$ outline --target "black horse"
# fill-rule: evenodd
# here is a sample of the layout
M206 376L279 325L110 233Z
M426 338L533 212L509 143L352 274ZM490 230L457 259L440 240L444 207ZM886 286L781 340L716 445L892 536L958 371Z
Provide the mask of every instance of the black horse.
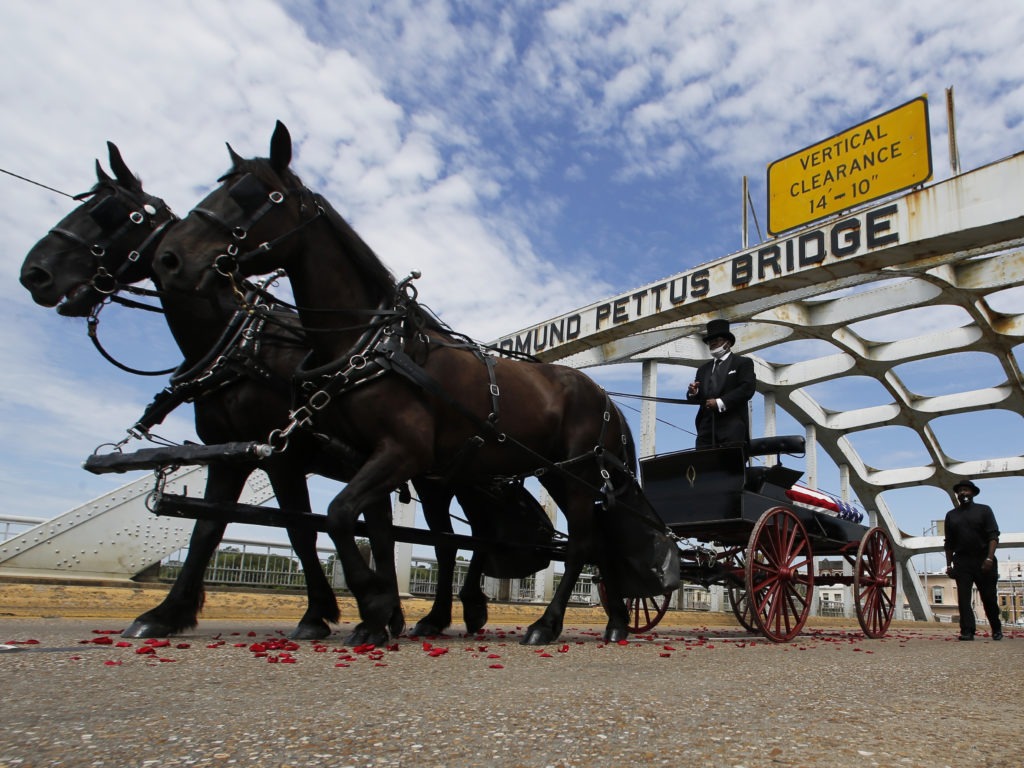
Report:
M605 492L637 490L630 474L632 440L626 423L605 392L589 378L573 368L494 357L453 334L420 308L410 282L397 283L387 268L324 198L308 190L290 168L292 145L287 129L278 122L267 159L243 159L230 149L232 166L216 188L163 240L154 267L164 285L181 290L215 291L219 275L266 273L286 269L313 352L302 372L311 391L306 422L355 446L368 458L328 508L326 529L337 547L349 585L356 593L363 622L381 628L395 609L386 584L366 567L354 543L354 522L360 514L380 503L394 487L417 475L450 476L469 482L495 477L535 474L562 510L569 526L564 576L543 616L527 629L524 644L552 643L560 634L570 594L587 561L604 571L610 553L601 535L596 502ZM615 641L627 636L628 617L619 587L609 577L605 582L609 620L604 637Z
M22 265L21 281L37 302L67 316L89 316L92 325L106 299L126 286L153 277L152 258L157 242L177 220L163 201L146 193L113 144L108 144L113 179L96 163L97 185L79 198L86 200L33 247ZM219 443L260 439L287 421L290 404L290 376L307 352L295 314L275 307L275 325L250 338L250 349L210 375L211 349L221 353L226 331L238 316L227 289L218 294L199 299L186 293L160 292L167 322L185 357L167 392L196 400L196 431L206 443ZM203 573L226 528L223 524L202 520L195 525L184 566L164 602L139 616L123 634L130 637L158 637L195 626L204 598ZM344 481L354 473L359 458L325 461L321 446L301 434L291 450L262 464L284 509L310 511L305 475L311 471ZM337 603L315 553L315 533L289 529L289 537L306 574L309 607L292 636L298 638L324 638L339 615ZM430 613L418 622L414 634L437 635L451 624L455 547L438 545L439 589ZM211 465L205 496L209 501L235 502L252 467L217 464ZM452 531L447 512L454 490L422 479L415 484L428 522L435 531ZM486 597L480 587L481 561L473 560L461 595L467 629L473 633L487 621ZM466 487L459 490L460 504L470 510L494 503L491 491ZM394 573L393 548L385 536L386 548L374 547L374 556L383 573ZM370 516L372 542L382 540L377 531L391 516L383 506ZM389 621L389 630L396 635L404 624L399 610ZM356 641L373 639L361 627L352 634ZM167 409L167 403L158 399L153 403Z

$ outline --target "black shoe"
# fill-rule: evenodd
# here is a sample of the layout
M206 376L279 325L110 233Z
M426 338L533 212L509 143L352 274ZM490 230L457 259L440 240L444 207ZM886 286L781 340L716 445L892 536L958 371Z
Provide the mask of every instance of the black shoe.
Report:
M1001 641L1003 638L1003 634L1001 630L997 630L992 633L992 641Z
M974 633L961 633L958 638L959 641L973 641L974 637Z

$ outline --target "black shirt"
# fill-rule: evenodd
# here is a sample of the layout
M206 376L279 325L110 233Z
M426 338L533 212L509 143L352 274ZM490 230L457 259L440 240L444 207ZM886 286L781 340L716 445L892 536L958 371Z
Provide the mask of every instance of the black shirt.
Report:
M999 539L999 530L992 509L988 506L972 502L956 507L948 512L945 517L945 548L956 556L971 559L984 559L988 553L988 542Z

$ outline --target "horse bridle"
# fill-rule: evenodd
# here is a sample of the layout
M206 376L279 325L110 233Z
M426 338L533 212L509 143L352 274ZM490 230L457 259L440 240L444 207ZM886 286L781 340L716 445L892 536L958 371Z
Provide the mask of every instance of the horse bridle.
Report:
M203 207L193 208L192 212L224 232L229 238L225 251L214 259L211 268L223 277L233 277L254 254L269 251L299 232L325 214L325 208L317 202L312 192L304 187L284 191L270 190L252 173L244 173L228 190L228 194L241 209L245 218L241 224L232 224L215 212ZM270 241L265 241L249 251L241 252L240 246L246 239L250 230L267 214L295 194L313 197L315 212L313 216L304 219L293 229ZM303 200L299 208L305 208L306 204Z
M144 199L136 198L130 191L118 186L110 185L115 193L101 200L88 214L100 228L101 233L99 238L91 242L76 233L61 227L54 227L49 232L88 250L98 261L97 271L90 280L91 287L102 295L110 296L134 281L126 277L135 266L144 266L143 256L158 243L168 226L178 221L178 217L162 199L147 195ZM147 226L152 230L136 248L131 249L123 260L114 261L120 240L140 226ZM119 192L130 200L134 209L124 205L119 198ZM97 193L93 191L79 195L74 199L82 199Z

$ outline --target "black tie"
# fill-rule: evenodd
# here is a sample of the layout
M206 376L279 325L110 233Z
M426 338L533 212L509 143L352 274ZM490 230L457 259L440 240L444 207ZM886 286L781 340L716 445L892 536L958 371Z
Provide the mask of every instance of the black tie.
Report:
M717 396L721 391L723 383L722 379L724 378L722 374L724 367L721 360L715 360L713 364L711 379L713 392L713 396Z

